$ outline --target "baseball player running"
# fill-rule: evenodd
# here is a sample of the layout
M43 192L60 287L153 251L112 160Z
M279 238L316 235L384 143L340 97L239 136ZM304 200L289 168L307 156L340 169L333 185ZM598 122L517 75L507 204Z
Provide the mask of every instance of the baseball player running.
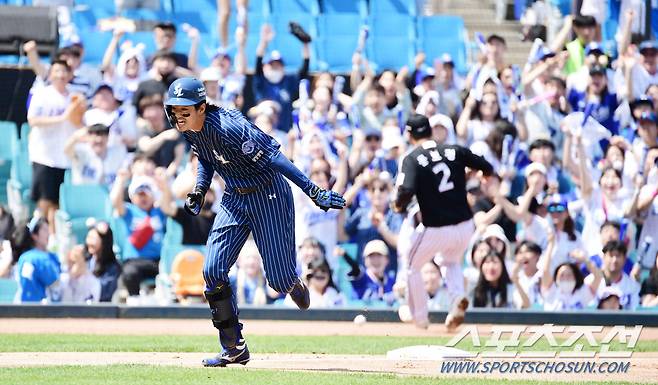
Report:
M469 149L456 145L439 145L431 139L432 131L428 119L424 116L416 114L408 119L407 124L411 145L416 147L403 159L400 173L397 180L397 196L393 205L396 212L404 212L415 194L420 210L421 222L413 231L407 257L407 280L408 303L412 318L418 327L427 328L429 324L427 304L428 296L423 284L420 271L422 267L436 256L449 291L453 298L453 307L465 310L469 303L464 296L464 280L462 272L462 257L475 228L472 219L472 213L467 202L465 186L465 167L480 170L487 176L493 172L493 166L481 157L473 154Z
M229 110L206 103L206 92L202 82L193 78L182 78L173 82L169 88L165 108L170 123L180 131L191 146L198 158L197 179L194 189L187 197L184 208L190 215L198 215L215 171L225 180L226 187L217 216L207 242L207 254L202 272L206 285L204 295L210 306L213 324L219 331L219 340L222 350L217 356L203 360L203 366L225 366L229 364L246 364L251 356L241 333L242 326L239 322L236 300L229 283L228 273L251 231L262 256L268 283L276 291L289 294L300 309L308 309L310 300L308 289L297 276L295 269L294 208L291 188L284 176L302 189L320 209L341 209L346 205L343 197L335 192L319 189L280 152L278 143L248 120L238 110Z

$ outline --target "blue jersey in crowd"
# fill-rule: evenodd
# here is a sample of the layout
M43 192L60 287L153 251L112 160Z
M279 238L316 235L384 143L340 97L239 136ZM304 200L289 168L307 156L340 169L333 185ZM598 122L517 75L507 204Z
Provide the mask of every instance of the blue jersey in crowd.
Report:
M38 302L46 298L46 289L55 282L57 281L61 272L59 260L55 254L49 252L36 249L31 249L21 255L17 264L17 277L19 284L19 295L21 302Z
M619 104L616 94L606 92L602 95L598 105L592 110L592 117L611 132L612 135L617 135L619 132L619 123L614 116ZM580 92L572 89L568 95L568 100L574 112L575 111L585 111L587 103L587 94L584 92Z
M354 292L357 298L366 301L383 301L390 305L395 301L395 296L392 290L395 282L395 272L389 271L385 274L382 281L370 275L365 268L362 267L362 272L360 276L353 280L351 282Z
M154 207L148 212L145 211L130 203L125 203L125 213L122 218L126 225L129 233L129 237L145 226L150 226L152 230L152 234L145 244L136 246L129 240L126 244L126 249L124 258L142 258L158 260L160 256L165 230L166 217L160 208ZM144 222L148 219L149 223Z

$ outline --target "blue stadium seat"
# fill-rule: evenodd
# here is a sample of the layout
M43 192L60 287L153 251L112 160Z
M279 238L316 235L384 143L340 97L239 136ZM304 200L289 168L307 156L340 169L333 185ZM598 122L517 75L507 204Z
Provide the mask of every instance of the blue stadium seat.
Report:
M401 14L381 14L375 17L371 15L369 19L370 31L370 36L368 40L368 55L370 60L377 66L377 70L388 69L399 70L401 66L409 65L413 62L413 58L415 54L415 24L412 16Z
M414 18L410 16L401 14L383 14L375 17L371 15L368 21L370 28L370 36L382 37L407 38L414 42L415 36L415 27Z
M217 5L216 0L173 0L173 11L176 13L181 11L188 12L217 13Z
M366 1L362 0L344 1L346 0L321 0L320 5L322 14L347 13L358 14L364 18L368 13Z
M91 64L99 64L101 63L107 47L112 38L112 32L102 32L92 29L87 30L80 30L79 34L85 49L84 61Z
M275 33L274 39L268 48L269 51L275 50L279 50L282 56L288 71L293 71L299 68L303 60L301 54L302 43L295 37L289 33L288 21L295 21L301 25L315 41L317 37L317 31L315 18L309 14L287 14L273 14L271 17L271 23ZM311 48L311 62L314 63L313 54L314 46L312 43Z
M332 37L320 38L316 44L318 56L317 64L318 70L325 71L329 71L337 73L348 73L351 69L351 57L357 44L357 36L330 36Z
M357 14L345 13L336 13L332 14L323 14L318 17L318 41L315 45L318 53L318 69L323 70L329 70L335 72L349 72L351 67L351 57L353 52L356 47L359 33L363 20L361 16Z
M17 152L12 161L10 173L10 179L7 184L8 204L11 212L17 220L27 219L34 209L34 204L30 197L32 178L32 168L27 151Z
M370 41L369 56L369 60L377 66L376 71L381 71L385 69L389 69L397 71L402 67L412 65L415 53L413 41L406 38L394 37L373 37Z
M370 15L394 14L398 14L417 15L417 9L416 0L378 0L374 1L372 0L369 2L370 6Z
M9 65L17 65L20 58L16 55L0 55L0 64Z
M144 55L148 57L155 52L156 48L154 39L152 31L137 31L139 32L128 33L124 35L124 40L131 41L134 46L141 43L145 45Z
M83 242L87 232L86 222L88 218L94 218L98 220L110 221L112 211L108 191L104 186L88 184L84 185L78 185L62 184L60 187L60 209L57 213L62 222L70 223L72 232L75 236L78 242Z
M466 62L465 29L463 19L457 16L442 15L442 16L421 17L417 19L418 35L418 50L425 52L427 58L425 64L432 65L434 59L439 57L445 53L449 53L453 58L457 71L461 73L466 72Z
M417 24L418 34L420 38L444 38L459 39L463 40L464 36L465 27L463 19L458 16L440 15L438 16L429 16L417 18Z
M270 0L271 8L271 12L273 15L284 14L295 14L299 13L302 14L304 13L313 15L317 15L319 12L319 6L316 0Z
M0 303L13 303L15 295L18 290L18 285L16 280L7 278L0 278Z
M17 146L18 136L16 125L14 122L0 121L0 135L2 136L2 140L0 140L0 204L6 205L8 202L7 191L6 187L11 175L11 170L12 160L14 159Z

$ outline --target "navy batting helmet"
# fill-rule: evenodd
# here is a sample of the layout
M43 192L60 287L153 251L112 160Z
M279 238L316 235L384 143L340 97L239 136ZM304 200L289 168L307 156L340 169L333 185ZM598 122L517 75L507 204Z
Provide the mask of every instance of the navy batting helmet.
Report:
M165 104L167 106L190 106L195 105L206 100L206 91L202 82L195 78L188 77L178 79L171 84L168 90L167 97Z

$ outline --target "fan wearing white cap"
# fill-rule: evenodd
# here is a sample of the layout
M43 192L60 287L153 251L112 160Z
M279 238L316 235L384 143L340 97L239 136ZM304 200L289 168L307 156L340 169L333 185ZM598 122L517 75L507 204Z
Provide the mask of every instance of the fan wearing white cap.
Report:
M128 187L129 202L124 202L125 187L130 176L128 171L122 170L118 174L110 194L110 198L116 215L123 220L128 231L128 239L124 246L123 255L123 260L121 281L131 297L139 295L140 284L143 280L153 278L158 274L160 255L165 228L166 217L160 208L155 206L159 197L159 193L153 179L146 175L133 176Z

